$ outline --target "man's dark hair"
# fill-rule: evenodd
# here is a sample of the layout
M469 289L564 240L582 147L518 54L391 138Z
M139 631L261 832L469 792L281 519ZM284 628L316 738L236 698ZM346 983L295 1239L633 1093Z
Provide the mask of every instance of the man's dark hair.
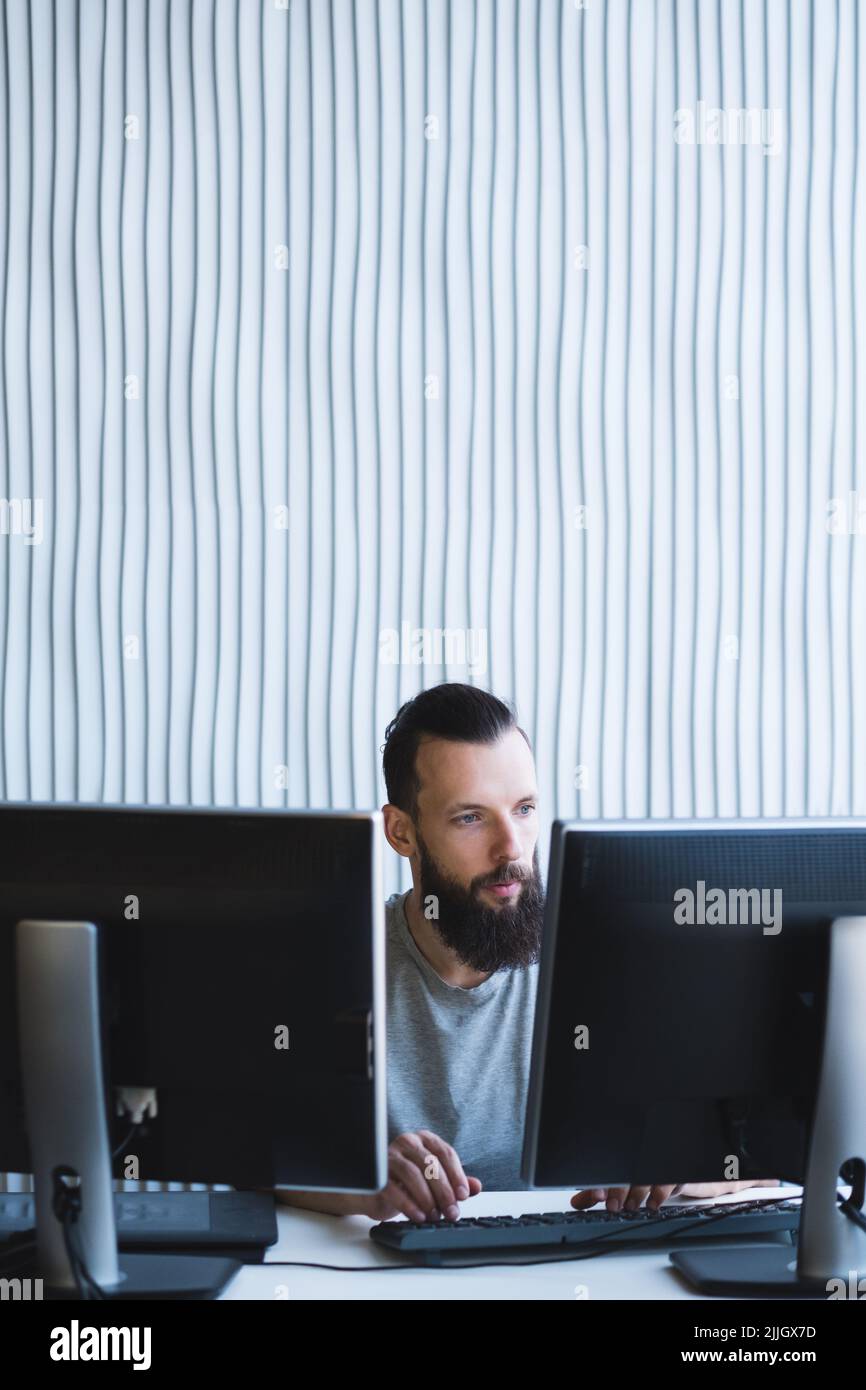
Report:
M383 770L389 802L407 812L417 822L419 793L422 786L415 767L417 749L422 738L428 736L461 742L491 744L513 729L517 728L531 748L526 734L517 724L515 714L509 705L481 688L463 683L443 683L423 691L403 704L386 730L386 740L383 746Z

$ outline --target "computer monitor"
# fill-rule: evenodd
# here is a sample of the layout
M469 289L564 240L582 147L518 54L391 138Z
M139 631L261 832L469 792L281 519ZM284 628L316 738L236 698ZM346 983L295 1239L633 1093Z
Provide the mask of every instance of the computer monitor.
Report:
M51 948L69 952L72 934L50 924L90 924L91 942L63 966L54 1005L63 1014L71 989L79 988L78 1017L88 1015L87 961L93 956L105 1113L125 1087L152 1090L157 1114L146 1120L134 1143L139 1178L367 1192L384 1187L387 1173L384 988L384 907L380 813L37 805L0 805L0 1170L35 1171L32 1109L26 1104L23 999ZM30 952L20 945L23 921L34 922ZM53 1026L42 1005L37 1024L50 1036ZM120 1118L114 1136L130 1124Z
M778 1267L792 1258L776 1248L746 1282L785 1292L866 1266L866 1233L851 1213L839 1213L837 1183L850 1181L861 1206L866 1148L866 1010L866 823L854 821L554 822L522 1164L523 1179L537 1188L776 1178L805 1184L797 1268ZM727 1261L730 1292L744 1275L735 1251L718 1251Z

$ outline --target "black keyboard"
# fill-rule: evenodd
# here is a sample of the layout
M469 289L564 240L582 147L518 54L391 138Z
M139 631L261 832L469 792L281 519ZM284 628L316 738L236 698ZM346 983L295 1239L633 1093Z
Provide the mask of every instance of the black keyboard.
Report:
M653 1240L664 1246L680 1241L702 1243L708 1240L767 1239L792 1243L799 1226L801 1200L761 1200L715 1204L692 1208L662 1205L659 1209L611 1212L601 1209L526 1214L521 1216L468 1217L419 1223L406 1220L387 1221L370 1228L370 1237L379 1244L429 1264L440 1264L452 1256L476 1255L481 1259L517 1253L549 1258L577 1258L593 1249L635 1248Z
M267 1247L277 1242L277 1230L274 1197L264 1193L235 1191L223 1192L168 1192L129 1191L113 1193L119 1250L127 1252L167 1251L223 1255L252 1263L262 1262ZM35 1227L35 1199L33 1193L0 1193L0 1253L5 1242L21 1239Z

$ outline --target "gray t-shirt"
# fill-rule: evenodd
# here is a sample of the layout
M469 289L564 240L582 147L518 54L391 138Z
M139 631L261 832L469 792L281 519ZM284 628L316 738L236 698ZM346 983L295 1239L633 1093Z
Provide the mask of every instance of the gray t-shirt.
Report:
M497 972L472 990L446 984L419 951L408 928L404 904L408 893L397 893L386 902L387 958L387 1060L388 1141L405 1132L428 1128L454 1147L467 1174L479 1177L485 1190L517 1190L527 1188L519 1174L532 1039L538 966Z

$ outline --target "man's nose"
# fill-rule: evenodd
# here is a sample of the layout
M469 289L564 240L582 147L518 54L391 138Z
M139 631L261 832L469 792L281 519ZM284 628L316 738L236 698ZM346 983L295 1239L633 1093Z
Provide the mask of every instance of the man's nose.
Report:
M507 825L502 828L501 833L496 842L495 849L496 858L500 861L519 861L522 854L522 842L514 826Z

